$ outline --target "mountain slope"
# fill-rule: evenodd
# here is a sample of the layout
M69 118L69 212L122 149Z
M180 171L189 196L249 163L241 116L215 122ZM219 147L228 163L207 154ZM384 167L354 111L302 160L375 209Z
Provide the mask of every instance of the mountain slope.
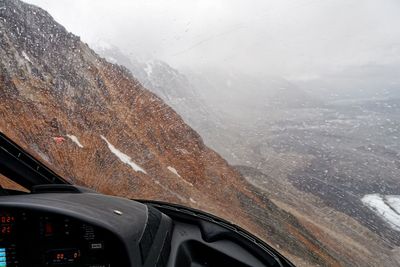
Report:
M91 187L101 192L133 198L155 199L180 203L213 213L244 227L282 250L285 254L309 265L335 265L339 264L317 239L301 225L297 219L276 206L262 194L256 194L253 186L248 183L216 153L205 146L200 136L183 121L181 117L158 97L144 88L126 69L108 62L98 56L76 36L68 32L41 9L15 0L1 1L0 18L0 116L0 130L63 176L74 183Z
M118 48L104 41L100 41L93 45L95 51L100 55L110 62L126 67L140 82L145 87L158 96L176 111L184 120L187 123L199 133L200 133L207 145L212 145L214 149L217 147L218 140L221 140L227 136L221 136L223 132L227 131L225 126L221 119L219 114L212 105L208 105L192 83L186 76L164 62L157 60L142 62L135 58L133 55L125 53Z

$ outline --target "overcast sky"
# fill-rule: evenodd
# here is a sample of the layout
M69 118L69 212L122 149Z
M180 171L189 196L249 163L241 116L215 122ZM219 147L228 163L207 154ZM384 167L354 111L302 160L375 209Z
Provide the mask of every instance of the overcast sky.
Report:
M190 67L194 68L213 67L298 77L309 77L348 66L379 63L400 62L400 0L201 0L25 0L47 10L58 22L90 44L103 40L119 47L127 53L146 59L154 58L163 60L177 68Z

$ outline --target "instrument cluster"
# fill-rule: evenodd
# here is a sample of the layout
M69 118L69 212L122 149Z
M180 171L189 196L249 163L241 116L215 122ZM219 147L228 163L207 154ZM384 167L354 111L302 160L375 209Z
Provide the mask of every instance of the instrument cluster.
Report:
M119 259L124 249L115 236L105 230L90 224L68 217L51 213L37 212L30 210L16 209L8 210L2 209L0 212L0 267L11 267L28 266L32 267L47 266L68 266L105 267L118 266L114 259Z

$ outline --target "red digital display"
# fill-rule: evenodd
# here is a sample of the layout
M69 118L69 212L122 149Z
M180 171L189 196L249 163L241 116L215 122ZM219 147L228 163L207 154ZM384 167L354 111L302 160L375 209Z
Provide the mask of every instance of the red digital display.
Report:
M12 227L8 225L9 226L1 226L1 234L5 235L10 234L11 234L12 230Z
M4 215L0 216L0 235L4 237L5 236L11 235L13 232L13 225L15 222L15 218L16 217L7 215Z
M15 222L15 217L13 216L1 216L0 219L0 223L4 224L5 223L11 223Z
M78 249L61 249L57 250L47 251L47 257L49 261L56 264L69 263L73 263L78 261L81 255L80 250Z

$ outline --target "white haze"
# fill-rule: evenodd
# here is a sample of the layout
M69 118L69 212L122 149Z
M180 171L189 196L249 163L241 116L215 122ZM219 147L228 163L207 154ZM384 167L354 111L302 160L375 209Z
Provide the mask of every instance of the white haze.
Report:
M315 77L327 72L367 64L388 64L400 62L400 1L396 0L261 0L254 1L244 0L112 0L28 0L27 2L37 5L49 11L53 17L70 31L80 36L86 42L91 44L104 40L119 47L124 51L145 60L154 58L163 60L177 68L184 68L188 67L198 69L214 67L251 73L279 75L287 77Z

